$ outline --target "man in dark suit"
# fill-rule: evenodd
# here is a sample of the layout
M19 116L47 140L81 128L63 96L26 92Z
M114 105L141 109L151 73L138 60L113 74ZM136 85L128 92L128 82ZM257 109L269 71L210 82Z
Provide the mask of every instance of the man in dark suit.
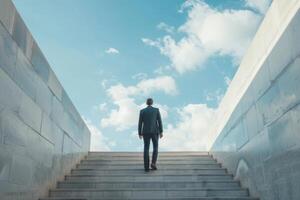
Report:
M148 106L140 111L138 127L138 130L139 138L144 140L144 167L146 172L150 171L149 170L149 152L150 140L152 140L153 146L153 152L152 156L151 169L156 170L157 170L156 164L158 153L158 139L163 137L163 129L161 117L160 113L158 108L156 108L152 107L153 102L153 98L148 98L146 103Z

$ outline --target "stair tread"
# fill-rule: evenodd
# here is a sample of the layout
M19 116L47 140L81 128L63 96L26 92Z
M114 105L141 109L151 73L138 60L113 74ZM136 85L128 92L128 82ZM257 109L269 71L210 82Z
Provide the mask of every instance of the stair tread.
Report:
M148 200L153 199L160 200L164 199L171 200L244 200L257 200L257 198L250 197L247 189L241 187L239 181L234 180L231 174L207 152L194 151L192 152L160 152L158 160L158 171L144 172L143 165L143 156L142 152L91 152L65 176L65 180L57 182L57 188L50 190L50 197L39 200L98 200L103 199L110 200L130 199L134 200L141 199ZM154 196L147 196L152 193ZM153 185L155 186L147 187Z
M115 158L117 157L111 158L105 158L101 157L99 158L87 158L83 161L90 161L107 162L112 162L116 161L121 162L136 161L143 162L143 158L136 157L120 158ZM159 158L159 160L163 162L168 161L174 161L178 162L189 161L208 161L216 161L215 159L207 157L207 158L188 158L180 158L168 157L166 158Z
M186 176L193 177L204 176L208 177L219 176L228 176L232 177L232 174L226 174L228 173L220 174L199 174L194 173L178 174L153 174L155 173L149 174L152 172L147 172L149 173L139 174L102 174L87 174L89 175L83 174L71 174L66 176L77 177L108 177L112 176L117 177L119 176L124 177L160 177L158 176L163 177L171 176L174 177Z
M109 160L84 160L79 164L99 164L103 165L104 164L110 164L119 165L117 164L123 165L142 164L143 164L143 160L129 160L123 161L117 160L113 161ZM161 161L161 160L156 164L163 165L184 165L184 164L188 165L193 164L197 165L204 164L202 165L209 164L220 164L213 160L207 160L201 161L189 160L191 161L183 160L175 160Z
M128 171L136 171L138 172L143 170L140 166L140 170L136 168L132 168L118 169L111 169L91 168L75 168L71 170L73 171ZM214 170L218 171L222 170L222 171L227 169L223 168L219 167L220 168L191 168L187 169L181 168L170 168L172 169L165 168L161 168L158 170L163 171L178 170L182 171L195 170Z
M159 152L159 155L210 155L210 153L209 152L195 151L183 151L185 152L177 151L178 152L174 151L170 152L162 151L164 152ZM143 155L143 152L128 152L124 151L114 152L103 152L99 151L101 152L88 152L88 155L123 155L127 154L134 155ZM151 154L154 152L148 152Z
M99 188L61 188L57 188L55 189L51 189L50 192L61 191L117 191L115 190L122 191L247 191L247 189L243 188L233 188L235 189L221 188L207 189L202 188L198 189L194 188L190 189L191 188L162 188L164 189L158 188L133 188L129 189L111 188L107 188L103 189Z
M157 200L259 200L258 198L246 197L237 197L231 196L233 197L228 196L230 197L185 197L181 197L177 198L177 197L168 198L156 199ZM39 200L88 200L87 198L77 197L52 197L48 198L42 198ZM120 200L125 198L105 198L105 200ZM140 198L129 198L132 200L140 200ZM144 200L153 200L152 198L146 199L145 197ZM100 200L102 199L91 198L94 200Z
M188 166L192 165L193 167L193 165L197 166L202 165L206 166L207 165L221 165L218 163L202 163L204 164L200 163L199 164L197 163L193 163L189 164L185 163L170 163L172 164L166 163L157 163L158 167L160 165L164 166L165 165L177 165L182 166L183 164L183 166L187 165ZM93 163L89 164L85 163L81 163L77 165L91 165L108 166L114 165L119 166L127 166L134 165L134 166L137 164L133 163L112 163L104 165L103 164ZM142 164L143 164L143 162L139 163Z
M131 167L120 167L116 166L112 167L113 166L95 167L85 167L79 166L81 167L74 168L73 171L77 171L75 170L82 171L92 171L96 172L103 171L128 171L132 172L136 171L139 172L144 169L141 169L141 166ZM158 169L161 171L166 171L175 170L182 171L197 170L195 171L201 170L206 171L210 170L223 171L227 169L223 168L222 168L218 166L204 167L178 167L180 168L174 167L166 167L158 166Z
M239 181L233 180L210 180L206 181L183 181L186 183L239 183ZM66 180L64 181L58 181L58 183L83 183L81 182L88 183L120 183L117 181L70 181ZM181 181L154 181L151 183L181 183ZM146 181L124 181L126 182L121 182L124 183L142 183L149 183Z

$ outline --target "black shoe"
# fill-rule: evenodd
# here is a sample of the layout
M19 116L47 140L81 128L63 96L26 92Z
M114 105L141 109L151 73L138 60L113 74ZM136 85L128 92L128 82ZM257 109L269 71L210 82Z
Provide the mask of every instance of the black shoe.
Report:
M145 172L149 172L151 170L149 169L145 169Z
M157 169L156 165L152 163L151 166L152 171L153 170L157 170Z

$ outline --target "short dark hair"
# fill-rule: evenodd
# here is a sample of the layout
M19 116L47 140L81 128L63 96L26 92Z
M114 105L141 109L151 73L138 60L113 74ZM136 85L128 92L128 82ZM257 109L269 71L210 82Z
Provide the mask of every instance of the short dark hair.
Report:
M153 104L153 99L152 98L148 98L146 102L146 104L150 106L151 105Z

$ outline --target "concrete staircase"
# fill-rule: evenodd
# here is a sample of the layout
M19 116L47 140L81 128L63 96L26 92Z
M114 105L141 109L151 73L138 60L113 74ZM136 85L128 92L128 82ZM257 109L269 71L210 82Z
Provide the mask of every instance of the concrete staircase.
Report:
M49 197L41 200L79 200L122 199L139 199L148 200L152 199L203 200L258 200L250 197L247 189L241 188L239 182L234 180L232 175L228 174L226 170L210 155L206 152L160 152L157 165L159 169L156 171L144 172L142 152L90 152L86 158L72 170L70 175L65 176L65 180L58 183L56 189L50 190Z

